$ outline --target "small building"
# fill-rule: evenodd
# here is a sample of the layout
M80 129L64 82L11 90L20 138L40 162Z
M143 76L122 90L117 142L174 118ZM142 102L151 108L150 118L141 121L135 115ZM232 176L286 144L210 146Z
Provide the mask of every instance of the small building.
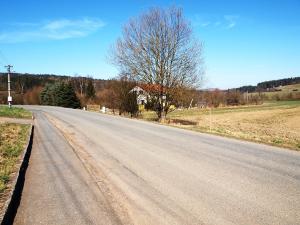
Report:
M147 100L148 102L150 98L150 94L151 96L158 95L161 91L165 91L165 88L159 85L155 84L141 84L137 86L135 86L132 90L131 88L130 92L135 92L137 95L137 104L141 106L147 104Z
M142 88L138 86L135 86L134 88L129 91L132 92L136 93L137 97L137 104L140 105L145 105L147 102L147 97L149 96L148 92L147 92Z
M208 105L206 101L198 101L195 105L196 107L201 108L206 108Z

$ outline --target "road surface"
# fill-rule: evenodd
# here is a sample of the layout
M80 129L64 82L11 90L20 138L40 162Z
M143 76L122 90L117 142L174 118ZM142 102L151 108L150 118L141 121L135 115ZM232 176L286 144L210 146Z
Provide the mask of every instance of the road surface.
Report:
M300 224L300 153L293 151L205 134L129 119L78 110L41 106L26 106L35 114L35 134L33 148L20 206L16 215L15 224L170 224L250 224Z

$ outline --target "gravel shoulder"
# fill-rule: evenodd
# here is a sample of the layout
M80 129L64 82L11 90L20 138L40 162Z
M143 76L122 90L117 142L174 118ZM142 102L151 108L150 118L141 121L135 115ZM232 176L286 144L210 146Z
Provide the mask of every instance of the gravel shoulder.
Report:
M26 174L25 183L21 200L14 223L22 225L30 224L45 224L49 225L54 224L108 224L121 224L120 220L114 213L103 194L71 147L60 132L53 126L41 112L35 111L36 118L34 123L35 127L35 133L29 166Z

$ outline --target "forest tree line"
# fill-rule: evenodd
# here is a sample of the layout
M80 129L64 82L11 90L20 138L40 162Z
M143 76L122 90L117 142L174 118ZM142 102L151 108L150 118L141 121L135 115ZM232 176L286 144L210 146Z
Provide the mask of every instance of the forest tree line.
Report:
M251 93L256 92L260 92L273 91L274 89L275 88L288 85L296 84L300 83L300 77L290 77L292 78L287 78L274 80L266 81L258 83L256 86L252 85L243 86L236 89L243 93L246 92Z
M257 84L257 88L261 89L262 90L266 90L278 87L283 86L289 85L296 84L300 83L300 77L292 77L290 78L281 79L262 82Z
M41 93L48 87L63 83L67 86L71 86L80 102L80 106L83 107L88 104L96 104L110 108L114 111L123 112L129 112L133 114L137 113L137 108L132 103L133 96L128 94L131 89L139 83L118 78L106 80L97 79L87 76L62 76L46 74L29 74L13 73L11 76L11 83L13 92L14 104L46 104L41 97ZM199 107L214 106L214 107L230 105L253 104L259 104L264 100L265 96L259 93L254 95L253 92L257 92L259 86L261 91L266 91L270 87L300 83L299 77L270 81L262 82L255 86L246 86L234 89L226 90L221 90L217 89L211 90L199 90L186 88L182 88L175 93L172 97L172 105L179 107ZM7 98L7 73L0 73L0 104L6 104ZM151 109L152 106L146 105L146 109ZM49 103L50 106L55 103ZM133 107L128 107L129 104ZM249 95L246 93L248 91Z

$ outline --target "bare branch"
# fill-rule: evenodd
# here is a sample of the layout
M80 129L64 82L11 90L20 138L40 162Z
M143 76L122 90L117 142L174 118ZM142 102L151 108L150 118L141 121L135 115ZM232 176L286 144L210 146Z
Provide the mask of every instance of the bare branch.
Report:
M113 61L123 73L130 74L131 78L139 82L157 85L161 86L161 91L157 97L159 101L159 109L168 112L164 105L168 105L172 100L172 96L168 94L168 90L179 88L194 88L198 86L203 74L202 46L201 42L193 37L190 23L184 17L181 9L175 7L165 10L158 8L150 9L147 13L143 14L137 18L130 20L128 24L124 26L122 38L118 39L113 50ZM162 97L168 95L165 104L162 100Z

